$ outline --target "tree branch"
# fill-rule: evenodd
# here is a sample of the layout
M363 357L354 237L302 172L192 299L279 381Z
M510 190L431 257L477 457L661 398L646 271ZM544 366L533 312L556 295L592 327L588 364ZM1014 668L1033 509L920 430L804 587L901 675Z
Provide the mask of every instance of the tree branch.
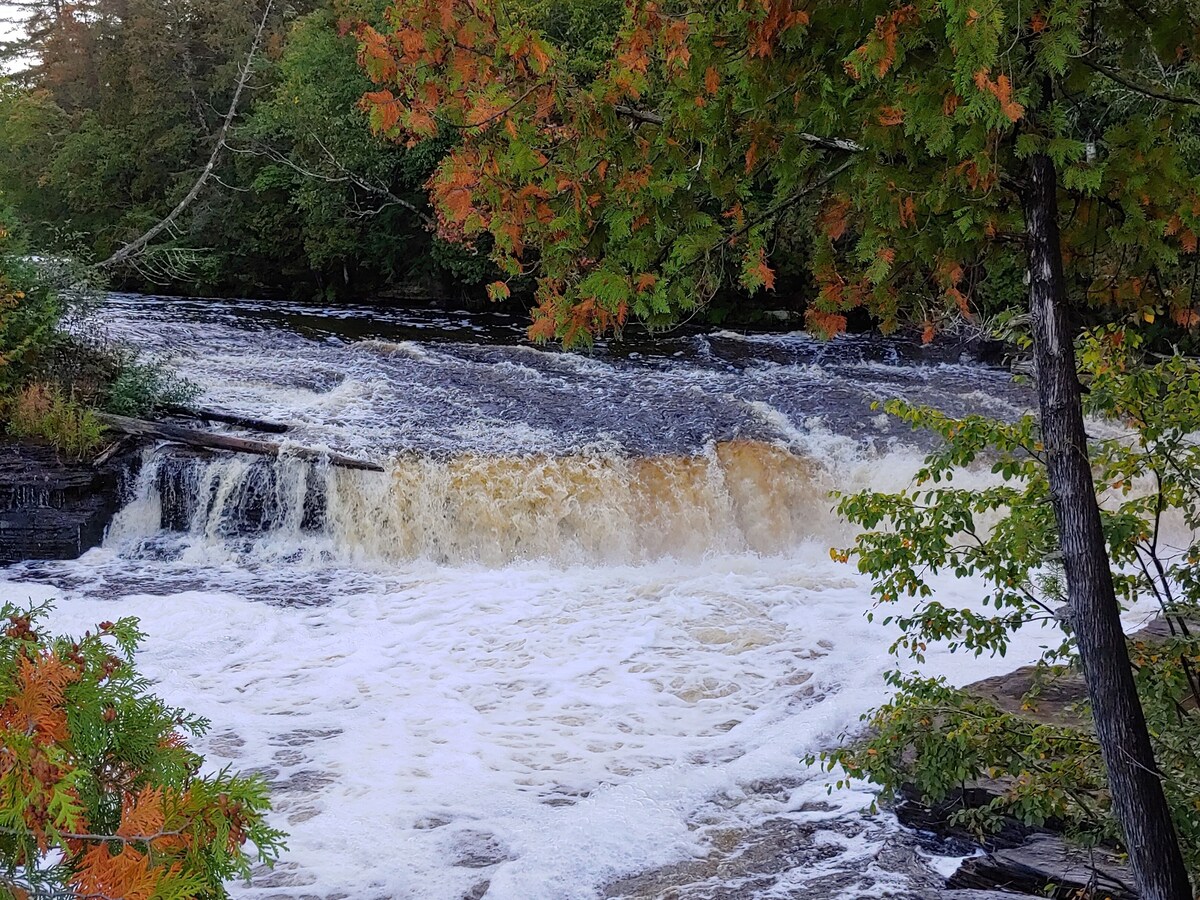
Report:
M855 153L863 152L866 148L861 144L845 138L820 136L805 132L801 132L797 136L802 140L824 149ZM664 117L656 113L621 104L613 107L617 115L625 117L639 123L650 124L660 126L665 123Z
M102 268L110 268L118 265L140 253L157 237L164 231L174 226L175 222L197 197L215 169L237 114L242 95L251 73L254 59L259 51L273 5L275 0L267 0L265 10L259 23L251 46L242 65L236 87L228 109L217 135L217 139L207 164L188 193L167 216L135 240L125 245L98 265Z
M1200 99L1188 96L1174 94L1144 85L1121 73L1091 60L1085 56L1079 58L1080 62L1107 78L1137 93L1160 101L1186 105L1200 106Z

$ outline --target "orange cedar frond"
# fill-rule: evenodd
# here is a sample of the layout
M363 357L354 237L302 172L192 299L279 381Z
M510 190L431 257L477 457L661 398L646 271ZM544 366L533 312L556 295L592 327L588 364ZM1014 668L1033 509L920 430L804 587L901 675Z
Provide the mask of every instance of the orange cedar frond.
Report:
M795 9L791 0L759 0L765 15L751 21L748 26L748 50L751 57L768 57L772 55L775 44L782 34L793 27L807 24L810 18L808 12L802 9Z
M847 228L848 215L851 205L848 199L843 197L838 197L827 202L819 216L819 223L822 230L831 241L837 241L844 235Z
M689 27L687 19L677 19L663 29L662 34L663 43L666 50L665 61L668 68L679 70L686 70L691 58L690 50L687 45Z
M1000 75L994 82L990 77L990 70L982 69L975 74L974 78L976 86L982 91L992 94L999 101L1003 114L1013 122L1018 121L1024 114L1025 110L1023 106L1012 99L1012 85L1007 75Z
M758 158L758 144L757 140L752 140L749 145L745 153L745 171L748 173L752 171Z
M552 63L552 57L547 46L542 41L534 39L530 44L530 55L534 64L534 69L537 74L544 74L550 67Z
M903 109L891 106L885 106L880 109L878 116L878 123L886 127L890 127L899 125L903 123L905 115Z
M706 70L704 77L704 88L707 94L711 96L715 95L718 91L720 82L720 75L715 66L709 66Z
M934 324L931 322L926 322L922 332L922 344L930 344L934 339L936 332Z
M953 259L941 259L938 263L936 271L936 276L940 284L950 287L955 286L961 282L964 272L962 265L957 261Z
M150 900L163 870L152 869L147 858L127 844L119 854L111 855L106 845L101 843L92 846L83 855L80 866L73 879L75 885L81 896L115 897L124 900Z
M116 834L121 837L136 839L148 839L156 835L162 830L165 820L162 790L146 786L136 795L126 796L123 802L120 823Z
M829 313L811 307L805 311L806 324L810 330L814 331L826 337L832 337L844 332L847 326L847 320L845 316L839 314Z
M951 298L962 316L967 319L972 319L973 317L968 298L965 294L956 287L951 287L946 292L947 296Z
M898 202L900 223L901 227L915 227L917 223L915 201L911 195L905 197Z
M953 115L963 100L957 93L952 92L945 97L943 104L943 111L944 115L949 116Z
M386 38L368 24L359 30L360 50L360 60L369 77L376 83L389 82L397 76L399 70ZM425 45L422 38L422 50Z
M775 284L775 274L774 270L770 268L764 260L760 260L753 268L753 272L761 279L763 286L766 290L774 290Z
M1047 22L1043 13L1039 11L1035 11L1031 16L1030 25L1032 30L1036 33L1040 33L1044 31L1047 26Z
M883 54L876 63L876 74L882 78L891 68L895 61L897 54L897 45L900 28L917 18L917 12L915 7L910 4L893 11L890 15L877 17L875 28L875 37L883 46Z
M1182 247L1186 253L1191 254L1196 252L1198 244L1197 236L1191 229L1184 229L1180 236L1180 242Z
M658 278L655 274L649 273L643 273L636 278L635 285L638 292L644 292L654 286L657 282Z
M25 730L33 727L42 743L50 743L67 739L66 714L62 707L65 688L80 677L78 673L52 653L38 656L35 660L23 655L19 658L18 691L11 699L3 717L10 726Z

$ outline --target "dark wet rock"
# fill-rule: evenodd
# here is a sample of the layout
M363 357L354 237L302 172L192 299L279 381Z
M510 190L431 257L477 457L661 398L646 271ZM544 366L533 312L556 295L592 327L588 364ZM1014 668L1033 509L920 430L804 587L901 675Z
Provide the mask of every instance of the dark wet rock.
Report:
M1069 846L1063 839L1054 835L1042 834L1033 837L1021 846L994 851L988 855L967 860L949 880L948 885L954 888L997 888L1046 896L1069 898L1084 896L1104 897L1113 900L1137 900L1132 873L1113 853L1102 848L1087 849Z
M428 830L443 827L451 823L452 819L435 816L428 816L416 820L413 825L413 828L421 830Z
M487 832L465 830L456 834L448 851L448 855L452 865L465 868L478 869L486 868L515 858L497 836Z
M462 900L481 900L487 893L490 888L490 881L485 880L476 884L467 892L462 896Z
M295 747L308 745L326 739L341 735L344 731L338 727L329 729L299 729L279 735L272 739L272 744Z
M307 758L303 753L295 749L288 748L280 750L273 754L272 758L274 762L284 766L294 766L302 764Z
M718 828L706 834L711 851L703 858L692 859L610 883L601 894L607 900L745 900L770 897L774 900L831 900L836 897L865 894L879 890L881 877L889 886L883 895L897 900L932 900L941 896L944 880L926 862L928 851L914 835L904 833L887 835L874 831L872 823L853 819L838 819L814 822L781 817L770 819L751 828ZM866 847L865 852L848 848Z
M316 880L316 876L303 870L297 863L278 862L273 869L261 868L256 868L253 882L256 887L268 888L294 887L312 885Z
M916 830L934 833L942 837L963 842L963 846L978 846L978 837L967 829L950 824L952 817L961 810L982 808L1004 793L1008 785L1007 779L982 779L968 784L939 803L931 806L921 802L920 792L913 785L904 785L901 790L901 797L895 808L896 815L901 823ZM1023 825L1014 819L1005 819L999 830L983 839L985 849L1000 849L1018 846L1040 831Z
M336 778L332 773L318 770L307 769L293 773L286 780L272 782L272 792L280 794L296 792L308 794L315 793L335 782Z
M140 461L140 452L132 443L98 464L68 461L51 448L24 442L0 442L0 565L30 560L52 560L75 559L102 541L107 528L122 503L127 483Z

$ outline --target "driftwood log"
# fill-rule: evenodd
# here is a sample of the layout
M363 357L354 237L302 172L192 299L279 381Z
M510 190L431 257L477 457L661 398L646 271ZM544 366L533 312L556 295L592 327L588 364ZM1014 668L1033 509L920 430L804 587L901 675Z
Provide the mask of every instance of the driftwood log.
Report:
M265 441L193 429L180 426L108 414L101 413L96 415L106 427L117 433L187 445L196 447L274 457L291 456L303 459L324 460L331 465L351 469L384 472L383 466L374 462L352 458L330 451L294 446L287 446Z
M226 411L207 408L195 408L179 405L169 404L163 407L164 411L174 416L208 422L218 422L267 433L283 434L290 430L289 425L266 421L244 416Z

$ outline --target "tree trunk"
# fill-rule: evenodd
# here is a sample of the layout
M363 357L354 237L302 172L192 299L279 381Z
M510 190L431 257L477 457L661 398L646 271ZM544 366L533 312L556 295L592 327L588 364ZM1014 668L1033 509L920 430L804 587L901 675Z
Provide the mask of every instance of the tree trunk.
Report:
M1024 201L1038 395L1050 488L1055 510L1073 626L1092 707L1097 736L1107 771L1114 811L1122 830L1142 900L1194 900L1136 690L1122 625L1088 455L1072 335L1066 316L1066 300L1057 214L1055 167L1047 155L1032 158Z

